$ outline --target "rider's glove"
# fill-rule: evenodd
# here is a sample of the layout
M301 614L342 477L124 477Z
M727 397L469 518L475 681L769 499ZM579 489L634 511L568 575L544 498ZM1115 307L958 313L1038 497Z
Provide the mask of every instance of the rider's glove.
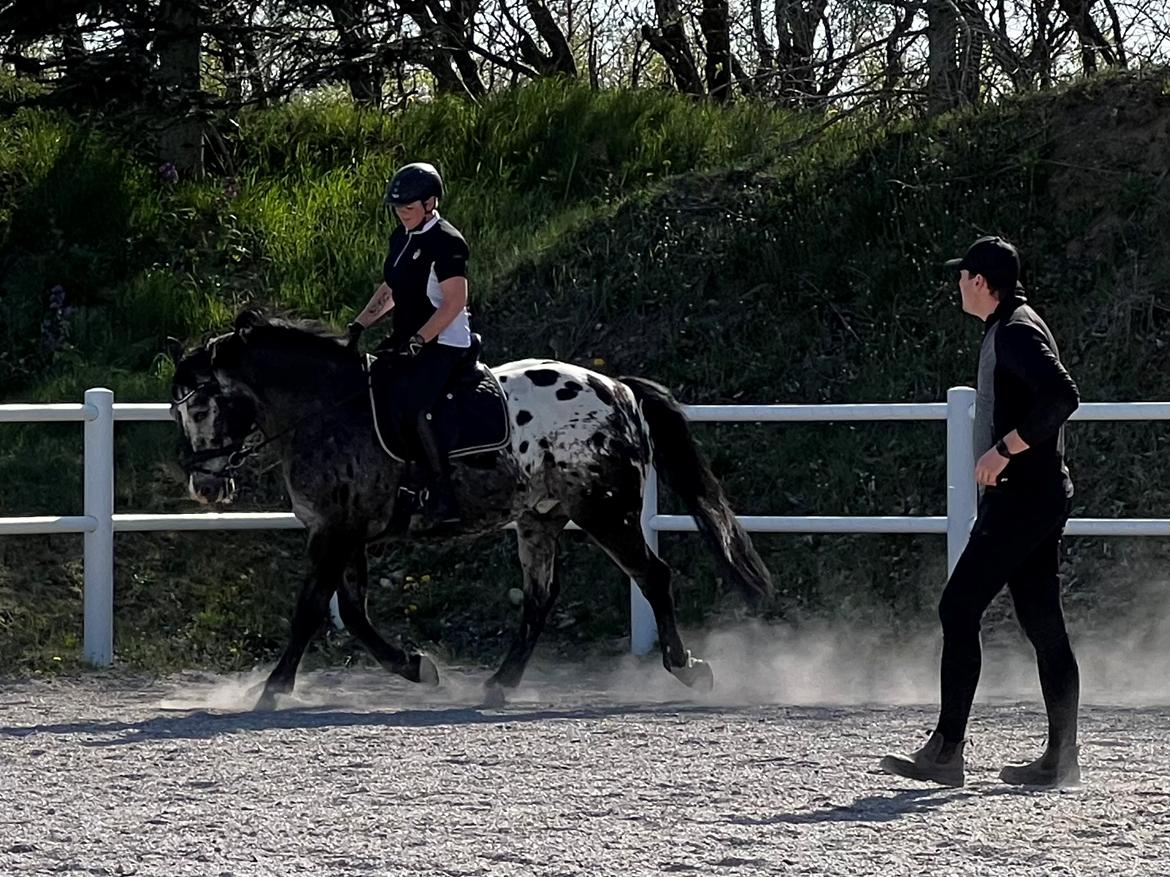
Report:
M426 342L421 335L416 333L407 340L400 344L396 352L401 356L407 358L413 358L418 356L421 352Z
M356 348L360 337L365 327L360 322L352 321L346 326L347 338L347 347L352 348Z

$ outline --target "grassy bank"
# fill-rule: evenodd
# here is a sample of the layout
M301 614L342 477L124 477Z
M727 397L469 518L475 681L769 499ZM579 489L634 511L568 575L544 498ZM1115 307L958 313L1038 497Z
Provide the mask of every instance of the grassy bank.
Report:
M163 399L168 366L156 357L166 333L197 340L253 301L342 324L364 301L377 274L388 226L380 207L381 182L394 165L422 155L441 165L452 191L443 208L474 244L473 301L490 362L540 354L664 381L686 402L811 402L936 401L954 384L972 382L980 327L958 311L955 291L936 266L980 233L998 231L1022 244L1029 290L1054 329L1085 400L1165 399L1170 364L1168 79L1149 75L1101 80L972 113L889 128L848 120L810 137L815 122L753 105L723 110L652 92L601 94L550 84L503 93L477 108L444 101L389 117L340 106L290 106L246 117L236 147L240 179L171 183L118 147L117 140L48 114L25 113L0 123L3 283L0 376L4 399L69 401L91 385L111 385L122 399ZM135 667L248 666L279 649L301 564L299 534L120 536L117 552L118 652ZM941 514L945 505L941 424L698 427L706 448L742 514ZM827 617L889 629L928 623L945 568L943 540L924 537L772 536L757 540L781 587L770 615L796 620ZM457 658L496 652L514 611L503 597L519 576L509 536L447 553L415 548L375 561L374 614L388 632L434 643ZM71 665L80 633L79 572L80 540L15 537L0 542L0 656L29 669ZM1170 505L1170 432L1164 424L1081 424L1069 430L1079 515L1165 516ZM80 442L77 427L5 426L0 447L0 515L76 513L80 508ZM1161 541L1071 541L1068 604L1082 622L1127 608L1167 557ZM615 641L624 632L624 582L607 560L577 537L567 537L565 599L550 639L554 648ZM118 510L186 510L168 428L156 424L119 427ZM733 609L693 536L664 537L664 555L681 570L681 615L695 626ZM241 507L282 507L279 484L259 465ZM356 654L341 640L322 649L320 661ZM69 316L48 306L56 285L64 290Z

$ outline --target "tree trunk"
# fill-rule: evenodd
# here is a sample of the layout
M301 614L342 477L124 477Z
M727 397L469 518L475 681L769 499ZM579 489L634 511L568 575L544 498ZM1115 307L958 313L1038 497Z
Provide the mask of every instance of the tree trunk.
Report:
M729 9L727 0L703 0L703 7L700 16L700 26L706 45L705 75L708 94L718 102L725 103L731 100L732 70L732 57L730 39Z
M1060 0L1059 5L1065 13L1078 36L1081 46L1082 64L1086 75L1097 71L1097 55L1099 54L1106 65L1117 66L1117 58L1108 41L1091 16L1090 11L1092 0Z
M161 126L158 138L158 158L160 162L173 164L181 176L197 177L203 174L203 123L200 95L200 62L201 34L198 8L194 0L161 0L156 37Z
M685 32L682 15L676 0L655 0L658 28L643 24L641 34L653 50L660 54L674 77L677 87L681 92L698 97L706 93Z
M814 63L815 43L815 34L827 6L827 0L812 0L807 7L801 5L800 0L777 0L775 6L778 43L775 55L776 66L780 77L781 96L784 103L794 107L806 106L816 100L819 94Z
M544 59L544 72L561 74L574 78L578 77L578 70L568 40L557 24L546 4L540 0L526 0L526 5L533 22L541 38L549 48L549 53Z
M958 96L960 105L976 106L979 102L985 34L982 29L967 22L964 28L966 39L963 44L959 71Z
M766 34L763 21L761 0L750 0L750 16L752 28L752 36L757 55L756 72L754 78L753 93L758 94L766 90L769 84L767 81L774 67L773 49Z
M446 8L437 0L395 0L396 5L413 20L420 30L421 37L429 46L429 57L422 62L435 77L438 92L448 94L460 94L477 98L487 92L471 52L472 40L472 22L478 9L477 0L450 0L450 8Z
M928 75L927 90L928 110L932 115L954 109L958 105L959 95L956 50L958 21L951 0L927 0L928 38Z
M243 105L243 93L237 47L226 38L221 36L217 41L218 53L224 76L224 101L233 110Z
M905 50L901 44L909 31L917 11L917 7L909 3L895 5L895 22L893 28L886 38L885 49L885 61L882 73L882 88L885 93L882 98L883 113L892 113L897 105L897 99L894 93L901 83L905 74L902 58Z
M375 61L371 37L363 26L364 0L331 0L328 4L338 35L339 41L346 64L344 74L352 99L356 104L377 107L381 104L385 72Z

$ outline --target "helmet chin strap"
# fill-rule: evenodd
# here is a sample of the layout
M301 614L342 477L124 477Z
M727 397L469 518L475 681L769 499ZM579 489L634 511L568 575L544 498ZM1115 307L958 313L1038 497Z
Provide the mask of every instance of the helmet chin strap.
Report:
M429 196L427 201L434 200L434 205L430 208L426 208L426 201L423 202L424 210L424 214L418 223L407 230L412 232L426 225L434 216L437 209L438 199L433 196Z

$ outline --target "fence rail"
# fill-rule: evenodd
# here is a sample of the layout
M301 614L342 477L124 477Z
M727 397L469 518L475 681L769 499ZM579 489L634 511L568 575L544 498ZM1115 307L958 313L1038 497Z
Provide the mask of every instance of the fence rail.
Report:
M84 404L0 404L0 422L82 422L84 426L84 499L82 515L0 518L0 535L78 533L84 536L84 653L87 660L98 667L111 664L113 656L113 534L121 532L296 529L303 526L291 513L114 514L114 422L171 420L169 405L153 403L114 403L111 390L96 388L86 391ZM687 417L696 422L897 422L946 421L947 492L945 516L743 516L738 519L750 533L869 533L946 534L948 545L948 569L953 567L966 542L977 502L972 431L975 390L959 386L948 391L947 402L877 404L688 406ZM1082 518L1070 520L1066 533L1075 536L1170 536L1170 518L1120 519ZM1072 417L1080 421L1170 421L1170 402L1084 403ZM658 478L651 468L645 490L642 525L648 543L657 552L660 532L694 532L698 529L690 516L658 514ZM652 613L640 590L631 582L631 650L640 654L652 648L657 634Z

